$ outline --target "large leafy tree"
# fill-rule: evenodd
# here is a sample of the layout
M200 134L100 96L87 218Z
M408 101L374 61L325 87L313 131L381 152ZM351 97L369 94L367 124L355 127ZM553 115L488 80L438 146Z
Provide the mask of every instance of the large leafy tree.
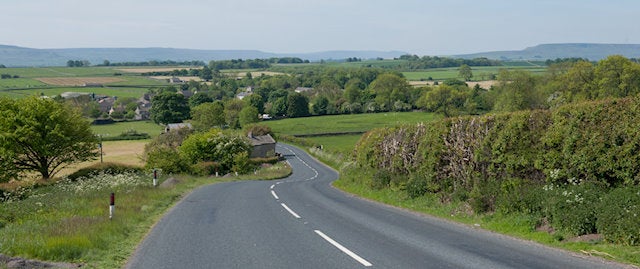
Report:
M293 93L288 95L287 104L288 102L287 116L292 118L297 117L304 117L310 115L309 108L309 102L307 97L299 93Z
M199 131L206 131L212 128L217 127L223 127L226 123L223 103L220 101L209 103L204 103L199 105L195 107L191 110L192 122L194 128Z
M179 123L189 118L190 114L190 108L186 98L181 94L167 92L163 92L153 97L152 102L152 107L150 111L151 119L156 123L164 124L173 123Z
M0 99L0 169L0 177L7 179L20 173L37 172L45 179L49 179L66 166L73 163L91 160L97 158L97 139L90 129L88 121L83 118L80 112L53 100L40 98L35 96L18 100Z

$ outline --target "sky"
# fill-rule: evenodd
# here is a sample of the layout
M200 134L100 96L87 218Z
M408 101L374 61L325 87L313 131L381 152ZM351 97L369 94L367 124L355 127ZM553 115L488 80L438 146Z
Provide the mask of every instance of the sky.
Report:
M335 50L363 50L400 51L420 55L448 55L503 50L518 50L546 43L597 43L640 44L640 1L633 0L363 0L107 0L3 0L0 11L0 44L36 48L118 48L164 47L197 49L252 50L279 53L302 53Z

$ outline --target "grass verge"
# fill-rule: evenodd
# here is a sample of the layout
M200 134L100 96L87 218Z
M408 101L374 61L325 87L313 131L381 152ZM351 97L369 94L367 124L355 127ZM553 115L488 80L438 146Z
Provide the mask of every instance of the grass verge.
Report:
M158 221L165 212L190 191L200 186L228 181L254 179L271 179L285 177L291 173L291 169L283 163L257 170L255 174L224 178L200 178L179 176L178 183L166 188L152 187L152 175L128 173L117 175L101 174L89 179L74 181L65 180L36 188L23 188L17 192L23 199L11 199L0 204L0 253L32 259L83 264L83 268L121 268L151 227ZM109 220L109 197L111 192L115 193L115 213L113 219ZM166 180L166 176L160 180Z

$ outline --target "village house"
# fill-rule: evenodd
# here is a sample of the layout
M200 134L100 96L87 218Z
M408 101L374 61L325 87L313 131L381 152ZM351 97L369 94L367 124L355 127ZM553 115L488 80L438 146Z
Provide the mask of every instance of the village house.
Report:
M294 91L297 93L302 93L313 90L313 88L305 87L297 87Z
M176 130L184 128L193 129L192 125L189 123L170 123L172 124L167 124L164 131L167 133L173 130Z

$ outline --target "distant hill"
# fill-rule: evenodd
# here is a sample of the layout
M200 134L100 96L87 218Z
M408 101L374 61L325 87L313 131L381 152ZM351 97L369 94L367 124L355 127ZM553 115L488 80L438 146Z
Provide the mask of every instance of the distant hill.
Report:
M581 43L566 43L564 44L543 44L521 50L511 51L498 51L459 55L455 55L454 57L471 59L472 58L484 57L497 60L543 60L561 58L569 58L573 57L580 58L586 58L595 61L603 59L611 55L622 55L629 58L640 58L640 44L603 44Z
M408 53L397 51L332 51L312 53L272 53L255 50L208 50L161 48L80 48L58 49L36 49L13 46L0 45L0 63L8 67L25 66L65 66L68 60L88 60L92 65L104 63L104 59L114 63L119 62L139 62L155 60L160 61L170 60L177 61L187 61L200 60L206 62L213 60L248 59L279 57L296 57L312 61L335 59L345 59L351 57L366 59L381 57L382 58L394 58Z

